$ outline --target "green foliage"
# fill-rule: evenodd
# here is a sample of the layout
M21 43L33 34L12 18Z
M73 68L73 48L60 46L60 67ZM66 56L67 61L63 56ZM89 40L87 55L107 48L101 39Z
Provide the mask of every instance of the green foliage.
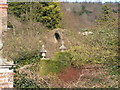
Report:
M49 60L43 60L41 61L40 62L40 66L39 64L40 68L40 75L46 75L58 73L62 70L67 66L69 65L65 65L67 64L59 61Z
M13 28L13 26L9 21L7 24L8 29L9 28Z
M72 58L70 53L66 52L59 52L55 53L55 54L52 60L41 60L40 62L40 66L39 64L40 68L40 74L43 75L47 75L51 73L57 73L64 69L66 67L70 65L71 65L71 58Z
M41 57L37 55L33 56L35 55L32 56L31 54L31 56L27 57L29 56L25 56L21 58L16 59L16 60L13 62L19 66L16 67L18 67L21 66L19 67L26 65L38 62L38 60L39 62Z
M56 52L54 55L53 60L58 61L65 63L70 63L72 58L72 56L69 52L65 51L67 52Z
M108 61L108 58L112 55L110 51L108 50L104 51L106 50L104 50L100 47L91 47L87 45L82 45L80 46L72 47L69 51L71 54L73 58L72 59L71 63L75 66L79 67L86 64L102 64Z
M98 23L102 22L106 22L112 19L113 19L111 15L112 15L112 11L110 7L109 8L108 4L106 4L102 6L100 15L98 19L97 18L97 22L100 22Z
M40 86L39 86L32 80L27 78L26 75L27 74L24 74L16 73L14 77L14 87L17 88L40 88Z
M110 74L113 75L119 75L120 77L119 69L118 65L113 65L115 66L112 65L110 66L108 66L109 71L110 69Z
M101 13L103 14L103 16L102 20L105 21L109 20L111 12L111 9L107 6L109 5L103 5Z
M40 22L42 23L47 27L51 29L58 28L60 27L60 22L62 18L62 13L60 11L60 7L59 3L55 2L34 2L36 3L30 2L21 2L23 3L17 2L11 2L13 3L9 3L9 9L8 11L9 13L14 15L22 21L26 22L24 21L30 22L28 21Z
M90 41L94 41L92 43L93 45L98 44L102 46L107 48L113 45L118 45L118 39L117 30L108 28L103 28L96 30L95 34L94 32L95 35L88 38L92 40ZM99 37L99 38L98 39L98 37Z
M109 61L104 64L107 66L107 67L110 73L110 75L119 75L120 77L119 67L119 63L120 57L116 55L117 56L112 57L108 60Z

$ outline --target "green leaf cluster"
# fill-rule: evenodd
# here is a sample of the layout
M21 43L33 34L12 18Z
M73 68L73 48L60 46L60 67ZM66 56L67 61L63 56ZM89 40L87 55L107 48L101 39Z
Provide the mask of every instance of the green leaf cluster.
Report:
M40 88L40 86L39 86L32 80L27 78L26 75L27 74L24 74L16 73L14 77L14 87L17 88Z
M72 59L72 55L68 52L66 51L64 52L56 52L54 55L53 60L55 61L59 61L65 63L70 63Z
M60 24L60 22L62 18L62 13L60 11L60 7L59 3L55 2L11 2L13 3L9 3L9 8L8 13L11 14L15 15L17 18L24 22L29 22L31 21L36 22L40 22L44 24L44 25L50 29L58 28L61 27Z
M34 55L28 56L28 55L21 58L17 58L19 59L14 60L14 63L18 65L17 67L18 69L20 65L20 68L22 66L35 63L39 62L41 57L38 55Z
M109 6L108 4L104 4L101 9L100 15L99 16L97 20L97 22L100 22L98 23L103 22L107 22L111 20L112 18L113 20L112 15L112 10Z
M112 56L113 58L113 53L112 52L108 50L104 50L103 48L99 47L91 47L87 45L82 45L80 46L73 47L69 50L69 54L70 52L72 56L71 64L72 62L72 65L79 67L86 64L103 64L109 61L109 58L110 60Z

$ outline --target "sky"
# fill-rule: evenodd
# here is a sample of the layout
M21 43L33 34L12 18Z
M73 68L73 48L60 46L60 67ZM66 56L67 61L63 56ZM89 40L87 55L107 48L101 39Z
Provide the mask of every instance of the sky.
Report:
M99 2L99 1L103 3L108 2L120 2L120 0L60 0L63 1L74 2L78 1L76 2L85 2L83 1L92 2Z

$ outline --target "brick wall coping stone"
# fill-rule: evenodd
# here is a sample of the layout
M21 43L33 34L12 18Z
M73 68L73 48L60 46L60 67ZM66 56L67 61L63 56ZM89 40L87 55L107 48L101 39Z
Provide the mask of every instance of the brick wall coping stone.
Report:
M9 72L13 73L13 69L5 68L0 68L0 73L11 73Z
M0 4L0 8L8 8L8 4Z
M13 64L9 65L0 65L0 68L5 68L16 67L16 65L15 64L11 65Z

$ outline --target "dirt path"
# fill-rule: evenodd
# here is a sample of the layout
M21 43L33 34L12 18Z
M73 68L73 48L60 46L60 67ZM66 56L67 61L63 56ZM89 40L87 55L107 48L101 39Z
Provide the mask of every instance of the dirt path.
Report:
M96 64L92 65L93 64L89 65L85 65L78 69L73 67L69 67L63 70L63 73L62 71L59 75L58 73L59 81L63 81L61 82L65 84L63 86L66 88L71 88L75 87L82 88L93 88L91 87L104 88L102 87L106 88L113 87L118 87L118 77L109 75L109 74L105 68L106 67L101 66L103 65Z

